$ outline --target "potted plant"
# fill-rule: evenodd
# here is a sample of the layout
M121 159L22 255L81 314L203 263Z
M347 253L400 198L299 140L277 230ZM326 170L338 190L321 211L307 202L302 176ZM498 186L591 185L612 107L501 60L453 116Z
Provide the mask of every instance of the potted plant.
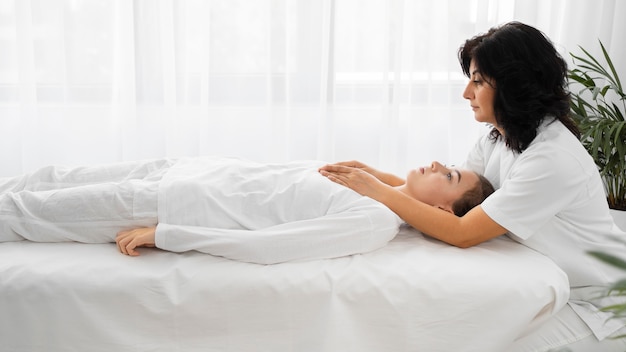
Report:
M613 216L620 227L626 231L626 96L612 61L601 41L599 41L603 56L604 65L581 46L583 55L575 55L570 53L574 63L574 68L568 71L568 75L571 81L579 84L581 89L577 92L572 92L571 108L572 116L576 121L582 133L581 140L584 146L592 156L599 169L607 194L607 200Z
M581 46L580 48L585 55L581 56L570 53L575 65L568 73L570 80L580 85L580 91L571 93L572 99L570 105L572 116L576 121L581 131L581 140L583 145L592 156L599 169L606 190L608 204L616 223L621 229L626 230L626 97L616 70L602 42L600 42L603 57L604 65ZM626 271L626 261L615 256L599 251L593 251L589 254L610 265ZM610 296L626 296L626 278L611 284L606 294ZM626 318L626 303L603 307L603 310L614 313L615 317ZM625 334L613 338L626 338ZM618 239L626 243L625 239Z

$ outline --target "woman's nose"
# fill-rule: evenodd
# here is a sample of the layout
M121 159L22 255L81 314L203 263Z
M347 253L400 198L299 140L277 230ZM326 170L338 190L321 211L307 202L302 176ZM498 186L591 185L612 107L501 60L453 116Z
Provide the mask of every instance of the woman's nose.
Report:
M462 95L464 99L470 100L471 98L471 92L470 87L471 81L469 81L466 86L464 90Z

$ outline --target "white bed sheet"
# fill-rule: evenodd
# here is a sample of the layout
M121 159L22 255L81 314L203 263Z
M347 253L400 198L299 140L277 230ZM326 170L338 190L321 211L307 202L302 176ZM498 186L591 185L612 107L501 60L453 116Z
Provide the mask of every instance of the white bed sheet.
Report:
M265 265L238 262L195 252L177 254L154 249L142 249L140 258L127 257L116 252L115 244L43 243L21 242L0 244L0 343L2 351L107 351L237 351L307 352L460 351L500 352L533 325L546 319L566 303L570 291L566 275L546 257L502 237L469 249L458 249L426 237L409 228L404 228L388 246L371 253L334 259Z

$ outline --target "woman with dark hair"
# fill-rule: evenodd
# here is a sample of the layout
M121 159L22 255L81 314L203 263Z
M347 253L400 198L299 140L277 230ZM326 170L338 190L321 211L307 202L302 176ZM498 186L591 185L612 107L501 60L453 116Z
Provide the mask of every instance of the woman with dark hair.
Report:
M600 299L608 286L623 277L623 273L589 256L588 251L600 251L623 257L624 247L614 238L626 236L614 223L609 210L600 176L594 162L579 141L580 134L569 114L569 93L567 87L567 65L546 36L536 28L517 22L511 22L467 40L458 52L463 71L470 80L463 94L470 104L476 120L493 126L490 132L481 138L469 154L464 166L483 175L492 182L497 191L462 217L457 217L408 198L379 182L367 172L344 163L324 166L320 171L332 180L384 203L410 225L431 236L458 247L469 247L503 234L549 257L567 273L571 288L571 301L552 319L533 332L517 341L509 351L545 351L565 346L571 351L625 351L626 342L608 336L626 333L625 322L600 309L615 302L615 297Z
M466 41L459 51L459 58L464 74L471 79L476 76L496 91L493 107L496 123L490 134L494 140L502 136L507 146L512 150L520 153L526 149L536 136L539 128L547 115L556 118L576 136L580 138L580 132L569 114L569 93L567 89L567 65L550 41L539 31L521 23L513 22L501 27L493 28L486 34L478 36ZM507 43L520 43L520 45L507 45ZM500 133L499 128L503 129L507 133ZM480 82L473 81L474 85Z

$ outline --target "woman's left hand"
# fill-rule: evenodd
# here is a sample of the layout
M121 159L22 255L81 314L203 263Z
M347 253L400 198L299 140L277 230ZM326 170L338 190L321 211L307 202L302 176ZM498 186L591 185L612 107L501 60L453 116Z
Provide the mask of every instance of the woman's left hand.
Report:
M330 180L334 182L347 187L362 195L378 200L378 198L387 186L371 174L362 169L338 164L323 165L319 170L319 172Z
M117 246L121 253L131 256L138 256L140 252L136 251L136 247L155 247L155 238L156 226L152 227L138 228L130 230L121 231L117 234L116 239Z

